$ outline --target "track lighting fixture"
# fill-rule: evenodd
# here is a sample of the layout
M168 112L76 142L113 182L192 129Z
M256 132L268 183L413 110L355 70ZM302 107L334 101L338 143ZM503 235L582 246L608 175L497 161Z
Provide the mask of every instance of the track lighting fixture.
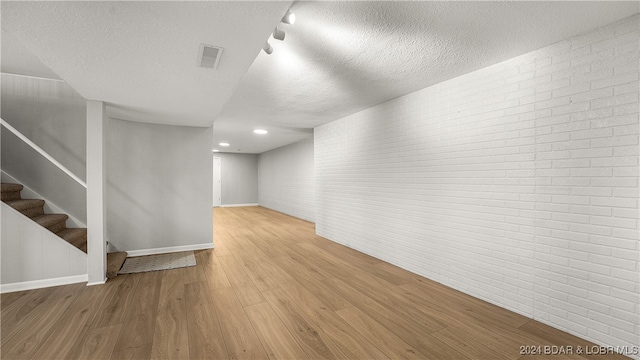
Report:
M294 24L296 19L295 16L295 14L288 10L284 17L282 18L282 22L288 24Z
M295 15L289 9L280 22L287 24L295 24ZM273 38L277 40L283 41L285 38L285 31L276 27L272 33ZM271 46L268 41L263 45L263 49L266 54L272 54L273 50L272 46Z
M285 37L285 32L277 27L276 27L273 32L273 38L278 40L283 41Z
M265 42L264 46L263 44L263 49L265 53L270 54L273 52L273 48L272 47L269 43L270 42Z

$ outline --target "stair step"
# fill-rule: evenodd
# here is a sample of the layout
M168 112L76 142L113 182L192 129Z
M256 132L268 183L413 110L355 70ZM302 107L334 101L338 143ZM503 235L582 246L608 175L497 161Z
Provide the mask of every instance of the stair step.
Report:
M11 200L5 201L8 205L20 212L26 216L32 218L36 216L44 214L44 207L45 201L38 199L20 199L16 200Z
M56 233L57 235L84 252L87 253L87 228L67 228Z
M126 252L113 252L107 254L107 271L106 275L109 280L116 277L118 272L126 260L127 254Z
M20 193L24 187L20 184L10 183L1 183L1 191L0 198L2 201L17 200L21 199Z
M55 233L62 231L66 228L66 220L68 219L68 215L64 214L43 214L45 215L40 215L33 218L37 223Z

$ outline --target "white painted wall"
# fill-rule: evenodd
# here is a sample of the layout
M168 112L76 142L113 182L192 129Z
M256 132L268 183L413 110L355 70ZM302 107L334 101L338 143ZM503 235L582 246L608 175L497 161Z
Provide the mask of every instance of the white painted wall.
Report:
M282 147L260 154L258 160L258 195L259 205L309 221L315 222L315 209L314 198L315 194L314 177L314 147L313 136L293 144Z
M0 116L79 177L84 180L86 169L86 120L85 100L63 81L1 73L0 77L2 106ZM2 151L1 164L3 170L48 200L65 209L66 213L78 219L82 222L86 222L86 196L85 189L8 131L2 129L1 142Z
M0 242L0 292L6 292L87 281L87 254L71 245L59 237L9 206L2 201L1 206L1 216L2 222Z
M120 250L143 250L163 248L212 246L212 161L211 150L212 128L185 127L139 123L110 119L108 123L106 150L107 160L107 186L106 193L107 215L107 240Z
M639 20L637 16L379 105L315 129L316 226L318 234L447 285L600 344L615 346L640 346L640 250L638 228L638 102L638 74ZM274 173L261 174L260 202L269 195L263 191L281 182ZM261 157L261 170L275 155Z
M258 155L252 154L218 153L214 155L221 158L222 192L222 206L245 205L258 203Z

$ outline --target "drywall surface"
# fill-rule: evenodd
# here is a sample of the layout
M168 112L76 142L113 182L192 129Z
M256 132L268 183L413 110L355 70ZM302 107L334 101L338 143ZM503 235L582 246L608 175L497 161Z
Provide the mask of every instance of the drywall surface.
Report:
M315 211L314 198L315 194L314 177L314 147L313 136L304 140L282 147L260 154L258 162L259 178L259 205L312 222L315 221Z
M1 95L1 117L81 179L86 179L86 115L85 100L63 81L1 73L0 78L2 86ZM86 189L76 182L13 134L2 127L2 170L62 208L68 214L86 223Z
M640 346L638 195L638 59L639 17L628 19L364 110L315 129L316 215L317 234L486 300L600 344L615 346Z
M258 155L250 154L216 153L213 156L221 158L221 202L222 206L254 204L258 204Z
M106 155L107 159L106 219L108 241L120 250L145 250L212 243L212 168L211 149L212 129L138 123L109 119L107 126Z
M0 283L3 289L8 285L19 286L20 283L55 281L62 278L76 277L80 275L86 275L82 281L86 281L87 267L87 254L78 249L48 230L4 203L1 203L2 228L1 233L0 252L2 256L1 261L1 275Z

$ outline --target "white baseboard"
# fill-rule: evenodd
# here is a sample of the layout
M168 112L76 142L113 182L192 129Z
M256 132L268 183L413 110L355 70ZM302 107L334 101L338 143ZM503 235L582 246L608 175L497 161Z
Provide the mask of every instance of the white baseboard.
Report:
M0 293L7 293L19 291L36 289L49 287L56 286L87 282L88 280L88 274L78 275L66 277L38 280L29 281L16 283L4 284L0 285Z
M106 277L104 280L95 282L87 283L87 287L88 286L102 285L105 284L107 281Z
M259 206L259 204L257 203L248 203L246 204L226 204L219 206L222 207L240 207L255 206Z
M134 250L126 250L128 257L132 257L150 255L168 253L187 251L191 251L209 249L214 249L214 243L205 243L203 244L196 244L192 245L178 246L159 248L148 249Z

